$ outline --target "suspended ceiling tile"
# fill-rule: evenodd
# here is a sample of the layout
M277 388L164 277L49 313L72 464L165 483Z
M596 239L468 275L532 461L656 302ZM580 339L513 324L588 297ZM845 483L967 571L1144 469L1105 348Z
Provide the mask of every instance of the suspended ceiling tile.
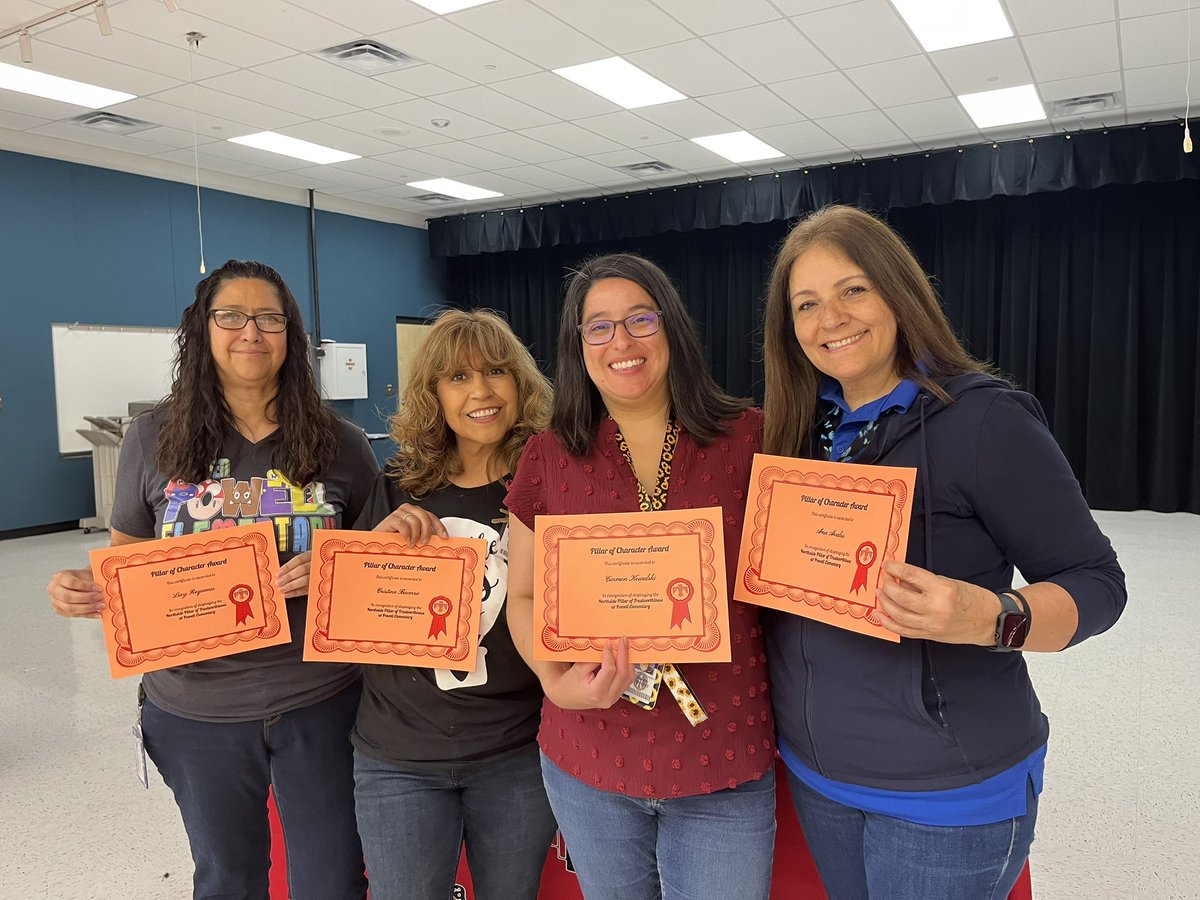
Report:
M771 84L771 90L789 104L809 118L818 118L873 109L875 105L840 71Z
M835 66L788 20L780 20L709 36L708 42L730 60L761 82L768 83L791 79L833 70Z
M31 133L44 135L96 146L101 146L133 154L149 156L175 149L172 145L146 140L139 140L136 135L117 135L65 122L54 122L31 129Z
M334 98L313 92L249 70L244 70L204 80L202 86L220 91L243 100L255 101L269 107L285 110L308 119L319 119L353 112L355 107Z
M452 91L465 89L474 86L476 82L434 65L424 64L374 76L374 79L401 89L415 97L430 96Z
M403 150L374 157L379 161L396 166L421 177L410 180L424 180L442 177L457 179L475 171L474 167L448 160L438 154L435 147L428 150Z
M140 139L150 141L170 147L181 148L191 148L193 144L193 136L190 130L160 126L138 132L134 136ZM197 131L194 144L202 146L213 141L225 139L220 132L203 132ZM123 113L119 108L110 108L115 112Z
M62 120L89 111L84 107L8 90L0 90L0 116L5 111L52 121Z
M479 172L471 176L471 183L482 188L499 192L510 200L529 197L542 192L539 188L513 178L507 172Z
M690 0L656 0L657 5L697 35L708 35L753 24L780 19L781 13L766 0Z
M654 5L643 0L606 0L602 3L576 0L534 0L539 6L605 46L618 55L688 39L693 36L685 27Z
M114 21L113 35L108 36L100 35L94 19L64 21L42 32L39 28L33 29L35 68L39 62L38 46L43 42L66 47L102 58L120 60L131 66L164 75L180 81L189 80L189 65L197 80L232 71L232 66L205 54L190 52L181 31L177 40L169 44L119 27L119 22Z
M538 70L537 66L462 28L442 16L379 35L378 39L391 46L480 83L487 83L522 76Z
M391 186L391 182L350 170L341 163L335 164L311 166L293 170L293 174L303 177L308 176L325 181L345 190L371 190Z
M278 184L303 190L313 190L320 193L342 192L340 186L322 179L316 179L309 175L296 172L275 172L261 176L263 180L274 184Z
M699 102L712 109L741 128L748 130L793 122L802 117L798 111L766 87L758 86L699 98Z
M550 69L604 58L611 55L608 49L580 31L526 0L500 0L461 11L454 16L454 23L483 39L500 45L519 56L543 68Z
M1026 35L1076 27L1114 20L1114 3L1091 0L1017 0L1005 0L1012 21L1019 33ZM1128 15L1123 8L1122 13Z
M211 153L201 153L199 157L200 161L200 186L205 187L205 170L256 178L278 171L267 166L253 164L242 159L235 159ZM190 168L194 163L191 150L178 149L159 154L155 157L183 164ZM222 145L218 143L208 146L214 149ZM302 161L296 161L302 166Z
M362 109L368 109L402 102L413 98L412 94L381 80L348 69L328 60L306 54L299 54L284 59L273 61L254 68L254 72L306 90L334 98Z
M541 166L526 165L512 167L497 171L499 175L504 174L535 187L546 190L572 190L586 187L587 183L573 177L547 169Z
M149 71L54 44L35 40L33 68L40 72L87 83L140 96L148 95L180 85L183 80ZM18 51L16 38L10 38L12 51ZM10 59L12 64L18 64L18 57Z
M847 70L846 74L866 95L877 107L884 107L908 104L948 97L951 93L941 75L937 72L924 54Z
M1187 35L1188 25L1186 12L1174 12L1123 20L1120 24L1122 63L1127 68L1140 68L1185 61L1189 58ZM1200 7L1192 10L1190 58L1200 62Z
M975 125L956 98L943 98L887 108L886 112L889 118L909 137L914 139L951 134L969 134L975 130Z
M621 109L618 105L552 72L540 72L535 74L495 84L495 90L559 118L566 120L609 113Z
M419 98L380 108L378 112L389 117L422 128L446 135L448 139L467 139L504 130L497 126L453 109L433 99ZM439 121L448 120L450 124L444 127L438 128L432 124L435 120Z
M378 110L354 112L346 115L331 117L325 120L326 124L339 128L343 128L388 142L402 148L413 148L430 146L448 142L453 139L439 130L421 128L384 115Z
M629 61L687 96L694 97L752 86L756 83L752 77L731 63L706 43L699 40L691 40L627 55Z
M1022 37L1022 42L1037 80L1058 80L1102 73L1120 68L1116 24L1110 22Z
M50 124L50 120L40 117L27 115L11 111L0 109L0 129L7 129L13 131L23 131Z
M1179 10L1186 10L1189 4L1189 0L1119 0L1120 14L1121 18L1130 18L1151 15ZM1195 10L1195 0L1190 0L1192 6Z
M1123 87L1121 73L1117 71L1056 81L1040 81L1038 87L1043 100L1050 102L1071 98L1108 93L1121 94ZM1117 102L1122 102L1120 95Z
M522 132L524 136L566 151L577 156L585 156L620 149L620 145L613 141L571 123L563 122L557 124L528 129Z
M171 46L178 46L197 56L210 57L237 68L250 67L291 55L296 51L265 36L244 31L220 21L201 16L184 1L176 14L169 14L155 3L155 14L145 16L131 22L113 20L114 30L122 28ZM206 35L194 51L189 49L185 36L191 30ZM110 14L117 12L115 7Z
M197 111L221 118L227 117L232 120L247 123L247 128L242 134L274 129L302 121L308 117L290 112L271 105L267 105L213 89L204 85L197 84L182 86L158 93L153 99L181 107L186 110L194 107Z
M1029 84L1034 80L1018 40L1013 38L938 51L928 54L935 66L949 85L952 92L957 95Z
M1173 63L1166 65L1129 69L1125 70L1125 105L1131 109L1150 106L1173 106L1178 108L1178 113L1182 115L1184 104L1184 86L1187 75L1187 66L1183 63ZM1193 65L1193 76L1198 68Z
M819 119L817 124L835 138L851 149L858 151L865 148L888 144L904 140L905 136L882 112L875 110Z
M839 155L846 152L846 146L814 122L799 122L794 124L777 126L758 130L755 135L770 145L796 159L808 162L828 154Z
M773 0L774 5L786 16L791 17L849 4L857 0Z
M417 4L392 0L358 0L337 3L334 11L332 0L291 0L292 4L323 16L332 16L343 25L357 32L361 36L375 35L433 18L435 14ZM329 42L328 46L338 42Z
M516 130L550 124L557 121L556 117L512 98L487 86L475 86L464 90L436 95L436 101L459 112L468 114L507 130Z
M413 179L410 171L404 168L377 158L363 158L340 163L338 167L373 177L380 180L393 185L401 185Z
M477 170L487 171L506 168L519 165L522 160L491 151L467 142L453 142L437 146L434 154L443 159L469 166Z
M676 141L654 147L654 159L664 162L683 172L692 172L730 165L728 161L709 150L691 141Z
M577 125L603 137L629 148L647 147L656 144L678 140L678 135L631 111L622 111L577 120ZM665 104L671 107L678 104ZM638 113L647 112L639 109Z
M358 31L341 23L337 13L341 4L329 5L324 15L318 15L287 0L203 0L196 6L205 16L250 34L266 36L277 43L296 50L307 51L338 44L361 36ZM111 15L116 16L119 8L114 5ZM181 9L188 4L184 0Z
M361 156L371 156L396 151L395 145L381 138L366 135L330 124L326 121L307 121L279 129L279 133L292 137Z
M533 140L523 135L507 132L502 132L497 134L483 136L473 139L469 143L515 159L534 164L549 160L563 158L569 154L565 151L541 142Z
M589 159L579 157L546 162L542 167L577 179L593 185L601 186L636 183L636 179L632 176L599 164Z
M892 7L884 0L860 0L855 3L835 7L793 18L803 33L815 44L840 68L848 68L914 55L922 50Z
M639 116L654 123L671 132L672 139L679 137L687 139L731 132L740 130L734 123L694 100L687 100L675 103L646 108L638 111Z
M107 108L112 112L190 133L194 126L200 140L224 139L231 136L249 133L250 123L236 121L185 106L178 106L152 98L139 97ZM181 96L187 97L190 91L188 87Z

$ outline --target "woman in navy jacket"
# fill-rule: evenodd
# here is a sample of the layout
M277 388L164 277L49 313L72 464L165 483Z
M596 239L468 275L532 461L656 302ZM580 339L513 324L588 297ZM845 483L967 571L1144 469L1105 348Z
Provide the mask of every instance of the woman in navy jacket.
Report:
M959 345L923 271L901 239L878 219L850 207L828 207L796 225L777 255L768 291L765 325L765 453L918 469L906 564L890 562L874 603L884 625L903 638L898 645L784 613L766 616L768 653L779 742L801 823L830 898L1005 898L1020 873L1033 838L1049 728L1019 651L1058 651L1111 627L1126 604L1124 577L1110 543L1098 529L1036 400L997 377ZM1030 585L1013 591L1014 566Z

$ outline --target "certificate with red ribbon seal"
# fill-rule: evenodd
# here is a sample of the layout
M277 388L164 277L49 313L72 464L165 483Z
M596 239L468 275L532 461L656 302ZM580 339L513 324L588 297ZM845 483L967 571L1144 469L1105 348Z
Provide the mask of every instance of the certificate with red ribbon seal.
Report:
M628 637L631 661L669 663L705 660L724 662L731 660L722 513L720 508L575 516L537 516L535 528L535 658L568 661L599 661L605 644L619 637Z
M896 643L900 638L884 628L875 610L875 593L884 575L883 561L905 561L916 469L797 459L756 454L753 466L734 592L735 599L799 615Z
M192 535L120 545L90 552L94 580L102 587L106 604L100 616L113 678L154 671L290 642L291 636L284 602L274 586L279 566L273 526L266 522Z
M482 539L434 538L430 544L411 547L389 533L336 530L315 531L303 659L307 661L359 662L474 671L477 659L487 545Z

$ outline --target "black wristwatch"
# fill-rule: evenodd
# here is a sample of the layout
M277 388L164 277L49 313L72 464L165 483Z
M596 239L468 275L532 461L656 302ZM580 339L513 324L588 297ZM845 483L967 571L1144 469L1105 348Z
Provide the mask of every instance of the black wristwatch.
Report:
M1031 623L1030 607L1024 597L1017 591L1011 589L996 593L1003 607L997 619L993 646L989 649L1000 652L1022 650L1027 637Z

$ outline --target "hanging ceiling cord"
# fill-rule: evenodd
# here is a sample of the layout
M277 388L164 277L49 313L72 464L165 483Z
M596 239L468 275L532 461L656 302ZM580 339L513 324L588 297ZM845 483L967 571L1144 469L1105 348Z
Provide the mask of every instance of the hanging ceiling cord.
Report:
M198 144L196 124L196 89L193 65L193 55L198 49L200 41L206 36L198 32L187 32L186 36L190 51L188 56L189 82L191 89L191 127L193 143L193 155L197 221L198 225L200 262L198 271L202 275L207 274L204 253L204 242L198 160Z

